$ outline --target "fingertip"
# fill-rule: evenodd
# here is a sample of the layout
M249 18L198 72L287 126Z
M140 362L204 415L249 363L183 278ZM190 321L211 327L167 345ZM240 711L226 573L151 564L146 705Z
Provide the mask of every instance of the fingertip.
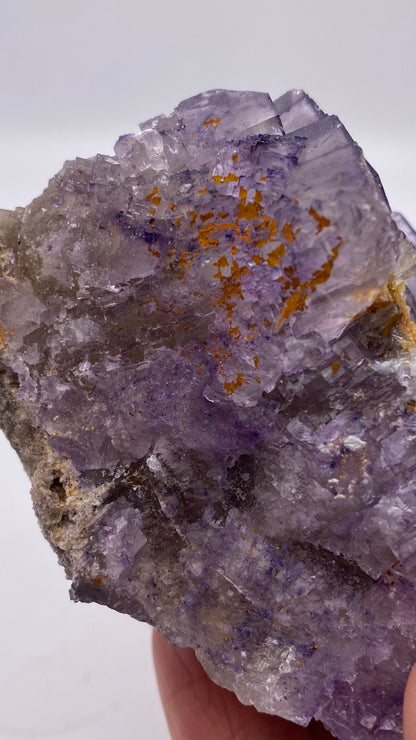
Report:
M153 629L152 632L152 649L156 672L159 668L164 662L168 656L170 651L170 645L168 641L157 630Z
M193 650L189 648L178 648L172 645L158 632L154 631L152 637L152 645L156 674L162 702L168 724L173 740L192 740L195 736L195 728L199 725L198 733L200 740L209 740L214 737L209 710L211 703L209 696L210 690L210 681L198 661Z
M409 676L405 692L403 714L403 730L404 740L416 740L416 664L412 670Z
M153 652L158 683L168 724L173 740L212 740L252 740L256 739L269 740L280 737L289 740L302 740L310 736L307 730L278 717L259 713L251 706L242 705L233 693L213 683L207 675L191 649L174 647L161 634L153 632Z

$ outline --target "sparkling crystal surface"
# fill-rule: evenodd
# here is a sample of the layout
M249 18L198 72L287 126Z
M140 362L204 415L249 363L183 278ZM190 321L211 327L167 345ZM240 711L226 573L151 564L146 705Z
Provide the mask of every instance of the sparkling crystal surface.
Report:
M305 93L292 90L274 102L267 94L215 90L182 102L173 113L143 123L138 133L120 137L114 155L69 161L29 206L0 214L0 420L31 476L33 501L41 525L72 582L72 598L105 604L156 626L175 644L192 646L211 677L246 702L304 725L316 716L341 740L398 739L401 735L401 704L407 673L415 660L416 502L416 382L414 306L416 293L414 232L401 216L391 213L379 179L337 117L325 115Z

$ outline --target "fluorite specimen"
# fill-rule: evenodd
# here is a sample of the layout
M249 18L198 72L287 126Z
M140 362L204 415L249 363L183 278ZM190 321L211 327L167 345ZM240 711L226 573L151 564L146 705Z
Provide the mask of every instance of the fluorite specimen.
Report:
M392 215L378 177L336 117L325 115L307 95L294 90L273 102L267 94L215 90L182 102L172 114L145 122L137 134L120 137L113 155L67 162L42 195L24 209L1 213L0 343L1 423L32 479L34 505L42 527L72 582L73 599L99 602L153 624L175 644L192 646L212 679L236 692L241 700L304 725L316 716L341 740L399 739L402 695L408 670L416 659L416 382L414 306L415 254L410 226Z

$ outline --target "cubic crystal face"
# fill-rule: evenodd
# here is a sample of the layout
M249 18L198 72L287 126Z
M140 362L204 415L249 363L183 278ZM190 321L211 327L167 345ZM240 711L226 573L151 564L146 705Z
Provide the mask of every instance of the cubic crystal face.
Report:
M211 677L246 702L304 725L316 716L340 739L400 738L402 696L408 671L415 660L416 502L416 412L413 231L401 217L392 215L379 180L337 117L325 115L306 94L293 90L273 103L268 94L214 90L181 103L172 114L147 121L138 134L120 137L113 155L66 163L42 195L26 208L1 214L0 340L1 424L31 475L34 504L40 523L72 582L72 598L105 604L154 625L176 644L192 646Z

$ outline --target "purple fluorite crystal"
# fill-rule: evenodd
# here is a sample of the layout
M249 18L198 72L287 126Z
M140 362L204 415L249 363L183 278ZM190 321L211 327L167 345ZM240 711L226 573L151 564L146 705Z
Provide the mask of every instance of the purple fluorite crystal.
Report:
M414 617L416 606L416 383L414 307L414 252L411 228L399 217L393 219L379 179L337 118L325 115L306 94L292 90L274 103L267 94L213 91L181 103L172 115L145 122L138 134L120 137L114 155L67 162L42 195L26 208L1 215L0 339L1 423L32 477L34 505L42 527L72 582L72 598L105 604L156 626L175 644L192 646L212 679L236 692L241 700L304 725L315 716L341 739L400 738L401 701L407 673L416 658Z

